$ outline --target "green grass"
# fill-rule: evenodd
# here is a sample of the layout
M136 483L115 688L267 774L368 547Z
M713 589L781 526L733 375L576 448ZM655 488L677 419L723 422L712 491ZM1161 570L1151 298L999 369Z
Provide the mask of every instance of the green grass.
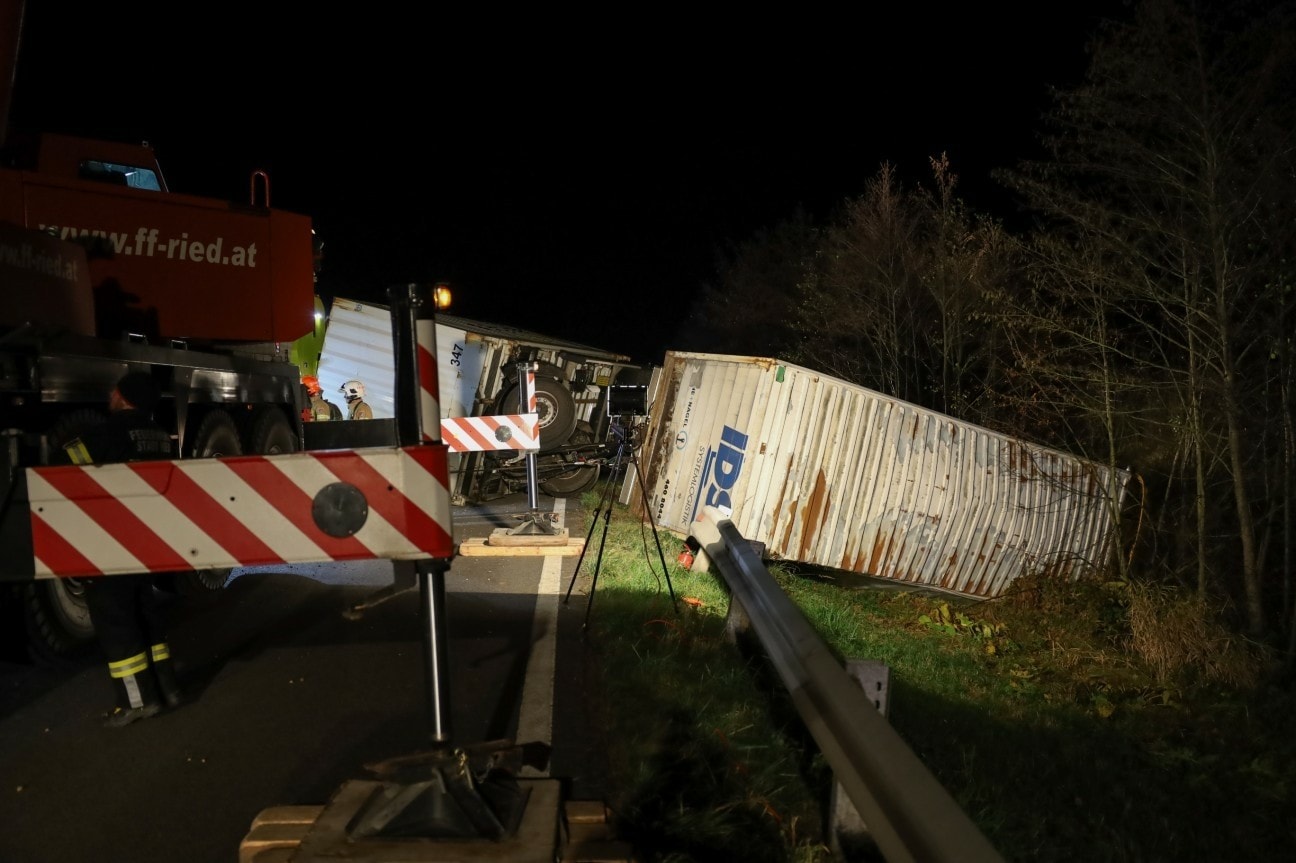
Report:
M881 660L890 668L889 722L1008 861L1250 861L1287 859L1296 843L1296 700L1290 687L1266 682L1263 653L1182 612L1186 605L1171 595L1023 577L1000 600L971 602L909 590L850 590L817 572L771 563L775 578L839 657ZM762 658L745 655L724 636L728 599L720 575L686 571L675 561L683 538L659 531L677 603L673 609L651 529L618 507L610 521L587 638L602 677L597 709L609 743L610 807L643 861L729 861L818 863L832 859L826 848L823 813L833 778ZM1181 645L1211 645L1189 657Z

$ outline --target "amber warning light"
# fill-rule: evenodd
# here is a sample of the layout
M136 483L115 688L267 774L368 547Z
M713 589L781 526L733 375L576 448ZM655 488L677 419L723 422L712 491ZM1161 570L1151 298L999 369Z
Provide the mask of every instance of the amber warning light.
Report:
M435 310L443 310L449 308L452 300L451 289L448 283L440 282L433 287L433 298Z

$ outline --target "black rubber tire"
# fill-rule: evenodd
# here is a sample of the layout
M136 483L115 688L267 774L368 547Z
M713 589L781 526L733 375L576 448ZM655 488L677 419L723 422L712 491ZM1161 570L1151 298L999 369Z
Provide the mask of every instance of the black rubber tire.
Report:
M570 498L577 497L594 487L597 483L600 476L600 467L596 465L578 465L565 472L547 477L539 484L540 491L554 498Z
M298 438L284 414L276 408L270 407L261 410L253 424L251 443L252 452L264 455L272 455L297 452L300 448Z
M565 444L575 430L578 418L573 396L565 384L552 378L536 376L535 381L535 390L539 428L540 453L552 450ZM512 414L518 410L519 402L518 387L516 383L503 391L495 403L498 414Z
M61 664L79 658L94 641L95 633L83 595L83 588L77 579L40 579L31 583L13 586L21 602L29 655L35 663L48 666Z
M553 474L547 472L551 466L563 464L563 457L560 453L537 458L538 471L545 476L538 484L539 490L554 498L575 498L597 485L601 473L599 464L588 464L574 465L568 470ZM593 444L593 435L586 424L578 423L578 427L569 438L568 445Z
M231 417L222 410L213 410L204 417L194 435L194 442L190 453L192 457L201 458L242 455L243 451L237 427Z
M12 590L20 606L27 651L33 662L44 665L54 665L77 658L95 640L95 634L84 599L82 584L77 579L42 579L26 584L13 585ZM75 439L89 428L104 424L107 418L104 412L89 408L80 408L59 416L47 434L52 460L59 464L68 463L61 452L63 445Z
M195 434L192 457L202 458L243 455L243 450L237 427L231 417L223 411L215 410L204 417ZM232 570L226 568L179 572L174 575L173 586L176 593L182 596L198 594L220 589L227 583Z

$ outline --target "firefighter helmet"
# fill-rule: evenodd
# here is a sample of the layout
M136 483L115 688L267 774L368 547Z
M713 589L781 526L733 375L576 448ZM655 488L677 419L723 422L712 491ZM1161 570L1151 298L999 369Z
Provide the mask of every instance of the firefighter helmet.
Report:
M363 400L365 393L365 389L363 383L357 380L349 380L340 387L340 391L348 402L356 400Z
M322 388L316 376L308 375L302 377L302 382L311 396L322 394Z

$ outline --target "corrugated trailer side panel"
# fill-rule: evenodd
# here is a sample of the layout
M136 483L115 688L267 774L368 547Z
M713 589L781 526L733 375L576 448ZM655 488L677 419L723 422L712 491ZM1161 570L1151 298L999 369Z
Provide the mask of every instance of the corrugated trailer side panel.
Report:
M929 586L973 596L996 596L1021 573L1044 568L1075 575L1080 565L1100 561L1113 540L1114 517L1129 474L1022 441L794 365L767 358L667 352L640 465L656 524L685 535L703 503L722 507L745 537L763 542L771 556ZM630 499L634 511L642 509L640 500Z

